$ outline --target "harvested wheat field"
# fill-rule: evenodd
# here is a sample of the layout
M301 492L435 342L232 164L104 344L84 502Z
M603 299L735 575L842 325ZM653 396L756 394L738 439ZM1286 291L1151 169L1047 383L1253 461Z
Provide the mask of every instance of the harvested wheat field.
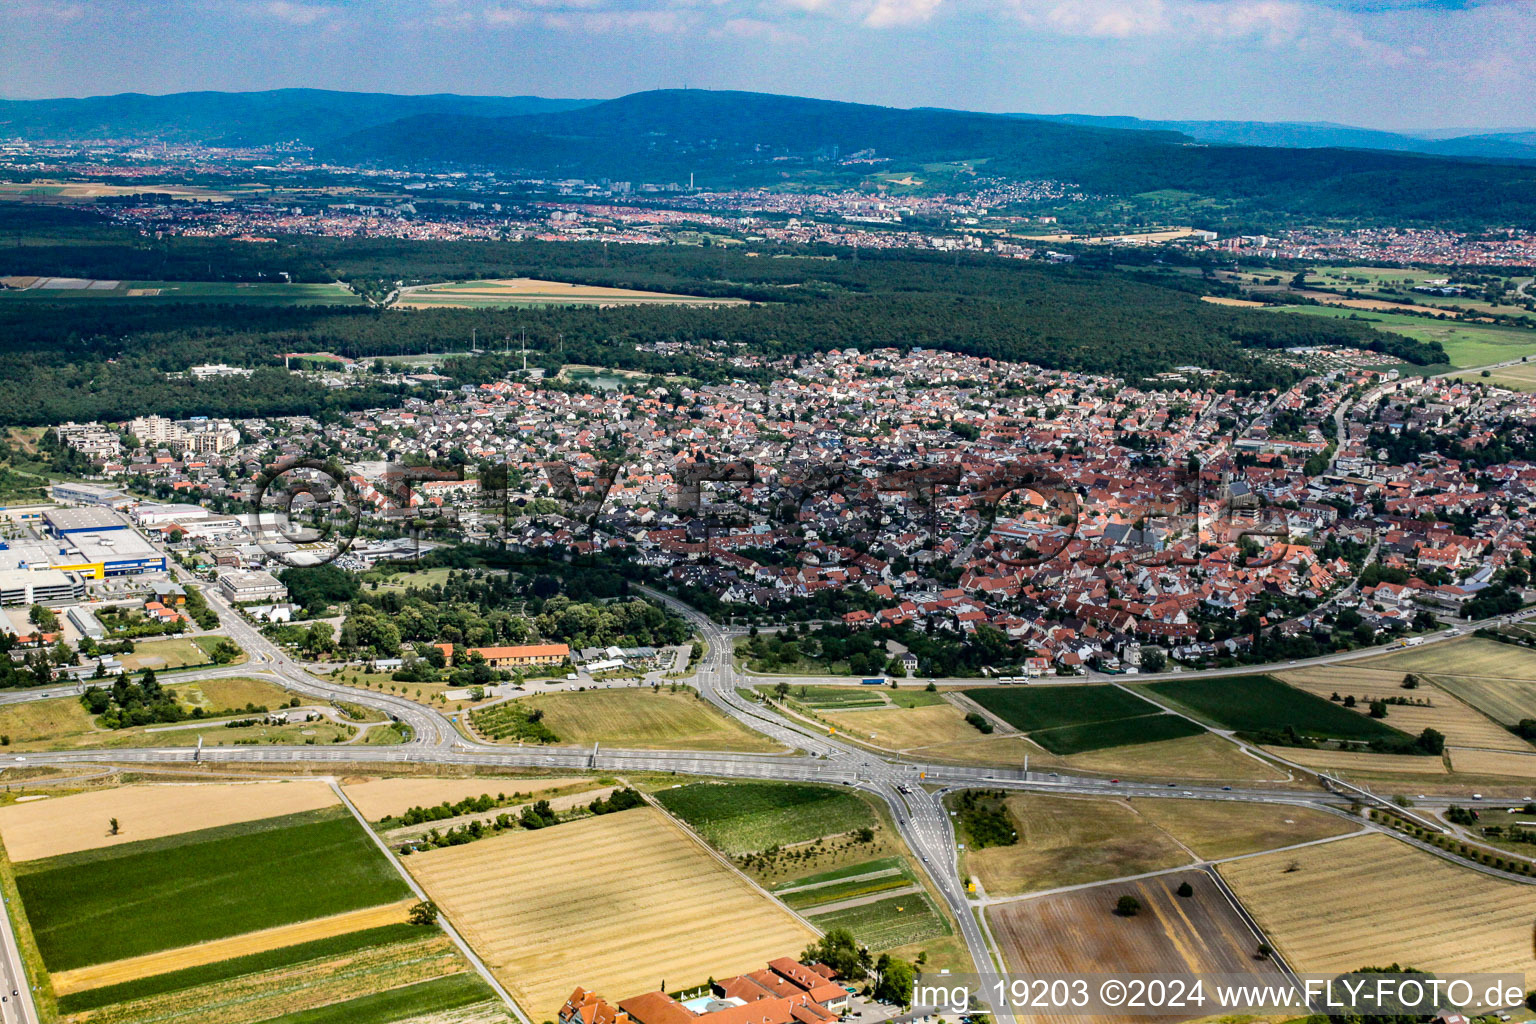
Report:
M1325 771L1363 771L1425 775L1446 775L1448 771L1442 758L1431 756L1384 754L1353 751L1317 750L1295 747L1262 747L1266 752L1300 765Z
M522 278L514 278L441 284L403 290L396 305L406 308L470 307L504 305L571 304L590 305L743 305L744 299L715 298Z
M1065 767L1070 771L1157 780L1199 781L1285 781L1287 772L1246 754L1230 741L1208 734L1098 750L1067 756L1053 755L1023 735L998 733L982 735L966 722L973 738L910 747L907 752L931 760L1021 767L1027 755L1032 767ZM856 722L863 715L884 712L838 713ZM933 709L921 708L900 712L903 716ZM872 742L861 738L861 742L883 746L883 738ZM858 731L850 729L851 736L860 737Z
M55 995L105 986L263 952L377 927L405 923L413 899L242 934L231 937L51 974Z
M1112 971L1118 976L1145 973L1236 973L1281 976L1274 963L1253 958L1259 941L1206 873L1192 869L1127 883L1111 883L1070 892L1025 899L991 907L986 913L1008 972L1021 975L1099 973ZM1139 900L1143 909L1132 918L1115 915L1114 906L1121 895L1131 895ZM1140 1016L1123 1019L1141 1021L1176 1021L1188 1018L1188 1013L1163 1017ZM1022 1021L1082 1021L1083 1017L1021 1016ZM1178 897L1177 888L1185 881L1194 889L1191 897ZM1095 1023L1122 1019L1094 1015Z
M1259 301L1240 299L1221 296L1206 295L1201 297L1202 301L1218 305L1246 308L1262 308L1266 303Z
M550 1019L578 983L617 999L657 988L663 978L672 990L759 968L770 958L798 954L817 934L714 857L657 810L646 807L420 853L404 859L407 866L502 983L512 990L533 1019Z
M180 834L185 832L319 809L338 803L328 783L316 781L125 786L0 808L0 836L13 863ZM109 821L115 817L120 822L119 834L110 834Z
M1393 962L1441 974L1461 972L1530 972L1536 969L1532 943L1536 912L1536 887L1500 881L1379 834L1222 864L1219 870L1248 910L1297 972L1334 972Z
M1505 776L1517 779L1536 779L1536 756L1516 754L1497 751L1455 748L1448 749L1453 769L1456 773L1492 776Z
M1433 707L1389 706L1384 723L1411 735L1418 735L1424 728L1434 728L1444 735L1448 744L1459 746L1530 751L1531 746L1451 693L1426 679L1416 689L1406 690L1400 686L1405 673L1378 669L1331 666L1325 669L1309 669L1281 674L1278 679L1327 700L1335 693L1356 698L1358 713L1367 714L1370 700L1400 697L1429 701Z
M376 821L390 815L399 815L415 806L428 807L488 795L523 793L543 797L558 791L580 786L597 786L596 778L437 778L423 777L376 779L343 785L342 790L366 820Z
M1016 845L992 847L967 852L966 868L979 879L989 896L1006 896L1145 873L1187 864L1195 860L1166 833L1138 812L1140 804L1120 800L1017 793L1007 798L1005 807L1017 826L1019 841Z

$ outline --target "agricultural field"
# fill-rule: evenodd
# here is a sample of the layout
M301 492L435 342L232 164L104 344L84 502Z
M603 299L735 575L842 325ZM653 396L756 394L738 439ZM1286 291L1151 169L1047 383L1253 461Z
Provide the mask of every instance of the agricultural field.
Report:
M1536 915L1536 887L1504 882L1418 850L1385 835L1372 835L1222 864L1220 872L1292 967L1301 972L1341 972L1369 965L1394 962L1443 975L1458 972L1530 972L1536 969L1532 946L1532 922Z
M1173 680L1146 684L1146 689L1221 727L1243 732L1277 731L1289 727L1306 736L1355 740L1404 739L1403 734L1382 723L1304 691L1288 686L1270 675Z
M1421 341L1439 341L1447 352L1451 368L1476 367L1536 354L1536 331L1457 320L1439 320L1411 314L1344 308L1336 306L1288 305L1267 308L1273 310L1317 316L1367 321L1377 330L1403 335Z
M585 790L598 784L595 778L501 778L489 777L457 778L401 777L343 783L343 792L367 821L375 822L388 816L400 815L414 807L429 807L489 795L524 793L538 799L577 789Z
M965 720L965 712L956 706L945 703L926 707L904 708L887 705L875 705L865 710L841 711L822 711L817 717L838 731L869 745L895 751L917 754L945 744L963 744L969 741L983 741L989 737Z
M1442 687L1431 677L1422 677L1419 686L1410 690L1401 687L1405 673L1350 665L1339 665L1282 673L1276 677L1288 684L1325 699L1336 693L1356 700L1355 714L1368 715L1370 700L1400 698L1428 702L1433 706L1389 705L1385 723L1413 736L1427 728L1433 728L1445 735L1447 745L1530 752L1534 752L1531 746ZM1536 680L1527 685L1536 693ZM1536 715L1536 705L1532 705L1530 714Z
M525 278L515 278L440 284L403 289L396 303L399 307L417 309L450 307L483 308L553 305L586 305L609 306L632 305L743 305L743 299L714 298L566 283Z
M1010 902L988 908L987 917L1008 971L1017 974L1091 974L1113 969L1117 975L1222 973L1282 976L1273 962L1255 959L1258 940L1205 872L1192 870ZM1128 918L1113 913L1117 901L1123 895L1135 896L1143 909ZM1139 1016L1124 1019L1136 1021L1177 1021L1186 1015L1163 1017ZM1194 891L1190 897L1179 897L1176 890L1187 881ZM1082 1017L1030 1017L1034 1020L1082 1021Z
M3 869L14 881L23 953L44 970L38 994L43 1017L71 1024L130 1024L195 1019L201 1024L254 1024L275 1019L329 1020L381 1024L419 1014L462 1010L484 1024L510 1021L508 1013L440 929L406 923L414 898L402 877L324 782L298 781L111 787L0 809L0 834L8 850Z
M934 761L1021 766L1027 756L1031 767L1055 768L1110 777L1134 777L1156 780L1285 781L1285 772L1242 752L1238 746L1209 733L1169 740L1089 751L1064 757L1051 754L1022 735L1000 732L983 736L967 723L973 737L911 748L908 752Z
M1149 702L1115 686L1087 685L1081 686L993 687L964 690L965 696L1023 733L1050 753L1065 755L1199 735L1202 727L1185 719L1165 713Z
M7 287L0 289L0 302L76 302L127 301L137 303L226 303L260 305L353 305L362 303L361 297L339 282L329 284L157 281L118 281L41 277L37 278L6 278Z
M338 809L325 809L17 863L17 882L41 954L51 972L64 971L403 900L410 893L391 865L347 812ZM318 865L323 865L324 885L314 885Z
M1407 268L1340 267L1321 266L1308 268L1308 281L1335 290L1353 289L1362 296L1423 307L1440 308L1453 307L1478 313L1520 317L1528 312L1521 306L1489 302L1482 298L1469 296L1450 296L1413 292L1412 288L1430 280L1456 279L1456 274L1443 270L1423 270Z
M1536 651L1481 638L1467 637L1362 660L1354 665L1403 675L1410 672L1420 675L1500 723L1513 726L1523 718L1536 717Z
M0 837L12 862L23 862L178 835L196 829L207 829L336 806L338 800L328 784L318 781L202 784L191 786L126 786L0 807ZM112 835L108 822L116 816L120 832Z
M871 806L857 794L827 786L764 782L714 783L700 782L656 792L657 801L721 851L734 856L875 827L879 822Z
M753 752L777 752L784 748L717 711L691 689L675 693L663 688L658 692L646 687L621 688L547 694L520 699L517 703L544 712L543 722L557 734L561 743L584 745L595 743L622 748L710 750Z
M1360 772L1381 773L1391 776L1446 776L1449 772L1443 758L1425 756L1384 754L1368 752L1261 746L1265 752L1302 766L1329 772Z
M412 855L404 862L491 969L536 1020L551 1019L576 983L619 999L654 988L663 977L671 989L760 968L768 959L803 949L816 934L716 858L654 808L637 808L529 832L518 832Z
M814 711L843 711L859 709L901 708L905 709L941 706L946 703L942 692L930 692L921 687L852 686L792 686L786 699L789 703ZM765 684L757 686L757 691L766 697L777 697L774 686Z
M953 929L925 891L915 889L899 895L880 898L869 898L868 902L849 902L835 909L830 905L824 910L806 910L807 917L822 931L845 927L852 931L857 941L877 953L952 934Z
M1012 794L1003 803L1018 832L1018 842L1011 846L996 846L965 852L964 869L979 880L988 897L1007 896L1140 874L1192 863L1193 859L1170 835L1139 813L1140 802L1034 794Z

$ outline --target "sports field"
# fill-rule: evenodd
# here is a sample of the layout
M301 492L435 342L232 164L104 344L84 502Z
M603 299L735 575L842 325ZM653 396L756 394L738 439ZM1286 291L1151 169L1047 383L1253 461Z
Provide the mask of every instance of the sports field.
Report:
M1114 973L1118 976L1141 974L1188 974L1221 973L1282 977L1276 965L1253 958L1259 942L1204 871L1189 871L1017 901L988 908L987 916L1008 972L1021 975ZM1135 896L1143 909L1133 917L1122 917L1112 911L1122 895ZM1118 1018L1070 1016L1030 1016L1030 1021L1112 1021ZM1130 1021L1175 1021L1189 1018L1189 1013L1164 1017L1141 1015L1119 1019ZM1187 881L1194 891L1190 897L1179 897L1176 890Z
M18 863L105 847L118 846L205 829L331 807L338 801L327 783L316 781L221 784L128 786L0 807L0 834L11 861ZM118 819L119 834L111 834L110 819Z
M1165 713L1144 699L1115 686L1088 685L1080 686L1038 686L974 688L964 691L965 696L1027 735L1046 750L1063 755L1199 735L1202 727L1185 719Z
M407 887L354 819L343 810L329 808L16 864L17 882L39 950L50 971L66 971L397 901L410 895Z
M568 283L525 278L514 278L450 283L403 289L396 306L417 309L452 307L497 307L555 305L741 305L745 302L739 299L706 297Z
M759 968L770 958L800 952L816 935L652 808L638 808L530 832L510 833L466 845L432 850L407 858L408 867L496 975L522 1002L534 1020L551 1019L577 983L617 999L656 988L662 981L672 990Z
M341 283L297 284L266 282L119 281L47 277L5 279L19 284L0 289L0 302L88 302L125 301L137 304L190 303L224 303L262 305L356 305L363 299Z
M593 743L622 748L710 750L753 752L775 752L784 748L717 711L692 690L675 693L643 687L622 688L548 694L518 700L519 704L544 711L544 724L553 729L563 743L589 746Z
M1281 730L1289 726L1302 735L1356 740L1383 739L1402 739L1405 735L1375 720L1283 683L1266 674L1215 678L1184 679L1146 684L1146 689L1220 726L1242 732Z
M857 795L832 787L789 783L743 782L739 783L693 783L655 793L657 801L723 852L730 854L749 853L874 826L879 822L870 806Z
M1536 354L1536 331L1456 320L1437 320L1417 315L1326 306L1295 305L1270 307L1274 310L1340 319L1358 319L1379 330L1402 335L1421 341L1439 341L1448 354L1450 366L1458 368L1475 367Z
M1219 870L1292 967L1301 972L1339 972L1393 962L1442 975L1459 972L1536 972L1531 929L1536 916L1536 888L1497 880L1382 835L1373 835L1223 864Z

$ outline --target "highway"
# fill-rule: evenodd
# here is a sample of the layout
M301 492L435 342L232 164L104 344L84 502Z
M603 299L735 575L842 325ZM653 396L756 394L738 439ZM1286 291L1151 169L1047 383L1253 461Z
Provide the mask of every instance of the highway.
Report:
M250 655L248 664L161 674L165 680L259 674L301 694L373 707L411 726L412 739L398 746L285 746L171 747L26 753L0 756L0 765L97 765L274 764L403 766L429 763L484 767L654 773L836 784L856 788L883 800L899 833L922 863L934 888L948 907L988 992L999 971L982 923L966 893L958 868L955 830L942 798L949 791L977 787L1102 796L1246 801L1305 806L1336 806L1354 796L1315 790L1121 781L1015 768L934 764L877 754L789 718L737 691L772 677L743 678L732 665L732 641L741 631L726 629L670 595L645 589L645 593L690 620L709 647L690 682L719 710L789 749L778 754L545 747L506 747L480 743L461 736L440 712L399 696L341 685L314 675L254 629L209 587L203 594L221 615L224 630ZM0 931L0 963L24 998L8 1001L5 1020L35 1020L9 927ZM0 704L76 694L79 684L0 696ZM1327 664L1383 652L1376 649L1306 660L1301 665ZM1004 1006L992 1008L999 1024L1012 1024L1013 1018ZM1265 667L1247 666L1233 672L1263 671ZM1178 678L1195 672L1138 678ZM795 684L822 682L795 678ZM823 680L848 685L845 678Z

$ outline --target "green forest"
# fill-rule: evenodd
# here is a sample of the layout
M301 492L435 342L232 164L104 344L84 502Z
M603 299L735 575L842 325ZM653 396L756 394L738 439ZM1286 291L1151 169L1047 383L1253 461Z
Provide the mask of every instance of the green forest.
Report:
M0 425L33 425L85 419L124 419L138 414L254 416L305 412L321 416L397 403L409 388L377 383L333 390L285 372L280 357L293 351L328 351L352 358L465 350L469 340L528 336L529 364L552 370L571 362L718 379L744 372L698 357L662 357L636 347L658 342L735 343L767 356L805 353L837 347L917 346L1139 379L1184 364L1233 373L1240 388L1265 388L1289 383L1291 372L1250 351L1309 345L1353 345L1424 365L1446 359L1438 343L1415 341L1347 321L1235 309L1202 302L1187 281L1166 284L1134 271L1012 263L989 257L897 252L854 255L836 252L765 258L713 248L524 243L423 243L305 239L257 248L201 239L142 239L109 229L88 233L72 222L14 226L14 243L0 248L0 274L99 275L117 279L238 274L253 281L288 272L298 279L430 281L482 277L538 276L575 282L750 299L751 305L709 308L673 307L400 310L342 306L268 307L113 302L0 304ZM483 383L521 365L520 357L485 355L450 362L444 371L458 383ZM221 362L260 367L252 379L170 380L165 375L202 362Z

